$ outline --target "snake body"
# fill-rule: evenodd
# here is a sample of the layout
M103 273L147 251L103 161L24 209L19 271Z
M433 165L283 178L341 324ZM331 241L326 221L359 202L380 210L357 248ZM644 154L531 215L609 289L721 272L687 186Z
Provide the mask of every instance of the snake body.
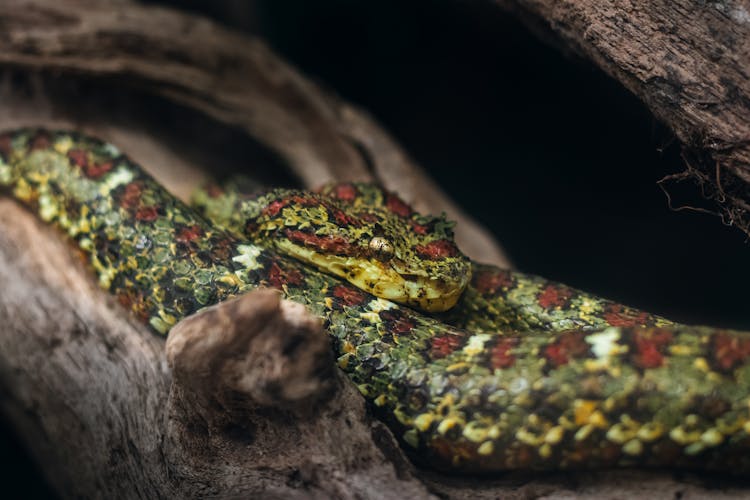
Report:
M563 469L619 465L678 466L739 472L750 470L750 335L741 332L680 325L535 277L479 265L455 308L436 318L373 295L298 260L283 256L265 242L245 238L251 220L211 222L172 196L115 147L92 138L68 132L23 129L0 135L0 186L69 236L86 256L101 285L158 334L166 334L177 321L199 309L259 287L273 287L323 320L342 368L416 459L439 468L476 472L516 469ZM408 221L417 215L403 212L400 216ZM348 234L348 219L342 224L342 234ZM278 190L273 199L287 203Z
M459 279L452 280L455 290L460 286L463 293L448 311L437 316L444 322L475 333L524 332L537 330L560 331L575 329L593 329L611 326L667 326L673 324L669 320L535 276L501 269L495 266L471 262L473 272L468 286ZM396 194L370 183L340 183L326 185L320 191L321 195L339 201L338 210L346 209L355 216L375 216L379 219L385 218L383 211L391 217L401 219L402 232L418 247L425 247L453 237L444 218L426 217L416 212ZM245 191L244 186L249 184L235 179L221 186L211 184L194 193L193 206L208 219L240 236L254 240L258 238L258 213L266 206L275 202L279 192L274 190L260 198L254 193ZM339 225L316 225L315 234L325 241L339 238L343 231ZM452 275L466 268L465 263L462 257L451 271ZM283 252L283 239L271 238ZM456 256L456 251L444 252L446 260ZM428 259L425 263L434 265L434 259ZM398 232L394 228L389 234Z

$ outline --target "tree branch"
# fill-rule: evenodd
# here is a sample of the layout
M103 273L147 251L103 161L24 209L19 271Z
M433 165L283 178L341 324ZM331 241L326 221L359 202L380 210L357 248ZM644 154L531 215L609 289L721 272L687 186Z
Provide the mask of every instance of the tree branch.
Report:
M494 0L503 8L515 13L544 39L568 52L572 51L588 59L640 98L658 119L665 123L680 141L686 165L685 179L692 179L700 188L702 194L716 203L726 224L734 225L750 235L750 3L745 0L708 2L690 0L637 2L621 0L615 2L536 0Z

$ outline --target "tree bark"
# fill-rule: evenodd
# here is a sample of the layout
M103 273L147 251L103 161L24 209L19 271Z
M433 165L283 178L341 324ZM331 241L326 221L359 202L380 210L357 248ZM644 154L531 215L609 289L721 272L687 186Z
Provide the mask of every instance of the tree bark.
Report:
M492 498L569 497L610 498L640 495L740 498L747 490L735 484L708 491L702 484L716 480L705 476L674 477L666 472L616 471L575 474L513 474L492 479L449 477L413 466L386 427L369 416L362 397L335 367L322 326L297 305L280 300L273 292L258 291L186 319L172 331L166 344L135 323L111 297L102 292L61 236L7 198L0 198L0 318L4 324L0 342L0 408L10 419L55 489L64 497L143 497L252 496L288 498ZM319 89L270 52L261 42L236 35L194 16L121 2L11 0L0 5L0 129L22 126L74 127L112 141L151 170L166 186L184 197L209 169L226 162L232 170L249 161L278 170L278 164L263 148L271 149L306 184L333 179L379 179L426 207L450 211L452 206L397 145L362 112ZM475 228L476 250L487 260L502 262L496 246ZM230 145L249 153L245 161L225 152ZM403 185L390 184L401 175L407 179Z
M513 12L544 39L568 52L573 52L591 61L643 101L655 116L669 127L681 145L686 170L667 177L663 186L668 193L670 182L692 180L703 195L714 203L725 224L735 226L750 235L750 2L745 0L717 1L677 0L597 2L593 0L494 0L503 8Z

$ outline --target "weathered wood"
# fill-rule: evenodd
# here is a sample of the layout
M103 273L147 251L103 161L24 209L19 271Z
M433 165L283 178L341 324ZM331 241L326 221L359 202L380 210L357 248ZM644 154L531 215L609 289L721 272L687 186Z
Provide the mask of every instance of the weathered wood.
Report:
M574 52L590 60L641 99L657 117L671 129L681 144L686 171L671 176L663 186L668 192L669 182L692 180L698 185L701 193L715 202L724 223L736 226L750 235L750 3L746 0L718 1L677 0L599 2L594 0L495 0L501 7L514 12L544 38L569 52Z
M278 495L282 497L357 497L379 490L386 496L427 497L427 490L414 479L408 467L398 471L389 465L389 459L376 444L373 434L383 433L392 450L396 450L395 443L379 423L373 422L366 416L361 398L336 370L329 340L317 319L311 317L304 307L281 299L276 291L258 290L237 299L206 310L183 321L169 334L166 351L173 378L168 407L167 440L163 449L177 485L185 480L191 487L178 490L179 496ZM395 451L401 464L406 461Z

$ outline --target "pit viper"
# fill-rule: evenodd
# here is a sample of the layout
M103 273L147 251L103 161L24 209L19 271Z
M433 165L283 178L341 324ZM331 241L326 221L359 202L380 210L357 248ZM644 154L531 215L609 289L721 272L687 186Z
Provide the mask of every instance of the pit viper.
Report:
M274 190L251 198L214 189L197 198L197 211L176 199L113 145L74 132L24 129L0 134L0 188L64 232L85 256L100 285L156 333L164 335L181 319L205 307L260 287L277 288L285 298L303 304L323 321L340 366L416 461L444 470L486 473L514 469L568 469L613 466L672 466L742 472L750 468L750 333L682 325L540 278L467 261L453 244L450 224L442 217L422 217L391 193L354 184L331 186L326 193ZM379 285L378 266L396 271L402 280ZM390 211L386 223L367 213L374 198L377 212ZM294 258L279 253L290 247ZM384 293L393 301L368 293Z

